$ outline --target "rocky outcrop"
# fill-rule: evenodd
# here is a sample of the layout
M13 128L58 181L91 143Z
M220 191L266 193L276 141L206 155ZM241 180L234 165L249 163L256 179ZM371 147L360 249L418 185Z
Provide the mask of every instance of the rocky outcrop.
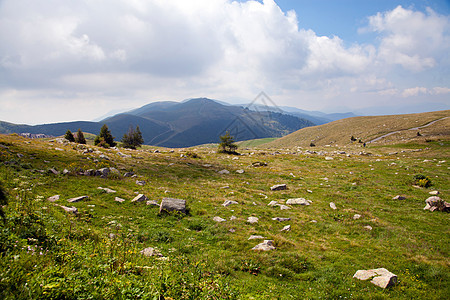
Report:
M397 282L397 275L394 274L388 271L387 269L383 268L379 268L377 269L363 270L359 270L354 274L353 278L355 278L361 280L366 280L371 279L371 283L372 283L382 288L386 288L390 286L395 285Z

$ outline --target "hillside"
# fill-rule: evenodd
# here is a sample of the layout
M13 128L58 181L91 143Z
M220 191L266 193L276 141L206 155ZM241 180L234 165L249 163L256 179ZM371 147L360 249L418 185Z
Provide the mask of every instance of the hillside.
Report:
M344 155L339 147L316 147L318 152L277 150L240 149L241 156L216 154L211 148L169 149L145 146L145 150L106 149L54 140L27 139L13 135L0 135L0 209L6 217L0 221L0 299L322 299L446 299L449 294L450 240L448 233L448 212L422 210L430 192L438 191L441 199L448 200L450 189L447 170L450 166L449 141L389 145L372 148L369 156L356 145L346 146ZM352 277L357 271L383 267L398 276L397 284L385 289ZM158 213L166 197L186 200L186 213ZM272 186L285 183L287 189L273 190ZM296 199L305 205L292 204L287 199ZM264 240L273 241L260 251Z
M333 145L349 145L358 141L351 141L351 136L366 143L373 141L372 144L389 143L417 139L443 138L450 139L450 110L442 111L413 114L382 116L372 116L356 117L338 120L327 124L302 129L269 143L263 145L263 147L283 148L295 147L297 146L308 147L312 141L316 146ZM399 132L388 136L375 141L372 140L397 131ZM419 127L424 126L436 120L440 120L428 126L420 129L414 129ZM417 132L420 132L421 136L417 136Z
M315 125L310 121L290 115L273 112L255 112L241 107L224 105L206 98L197 98L179 103L171 101L151 103L140 108L104 119L100 122L72 122L37 125L33 126L25 125L18 125L4 122L0 122L0 133L42 133L54 136L62 136L68 129L75 133L80 127L83 132L98 133L103 123L108 126L116 140L120 140L130 127L139 126L143 136L145 144L169 147L187 147L201 144L218 142L220 136L228 130L238 140L245 140L272 137L280 137L305 127Z

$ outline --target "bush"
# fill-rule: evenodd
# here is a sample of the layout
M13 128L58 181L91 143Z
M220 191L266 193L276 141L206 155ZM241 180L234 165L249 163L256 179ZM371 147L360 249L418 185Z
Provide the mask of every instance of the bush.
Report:
M431 186L432 184L431 180L430 178L426 176L421 174L418 174L414 176L414 184L419 186L422 187L427 188Z
M114 138L111 133L106 124L104 124L101 129L99 135L97 135L94 141L94 145L99 146L106 148L112 147L116 146L116 141L115 143Z

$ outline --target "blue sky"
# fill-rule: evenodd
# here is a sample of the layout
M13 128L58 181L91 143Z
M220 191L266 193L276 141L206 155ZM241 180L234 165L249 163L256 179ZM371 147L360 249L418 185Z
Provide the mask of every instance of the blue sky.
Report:
M381 0L263 0L188 0L108 0L84 1L62 0L1 0L0 5L0 120L18 123L34 124L78 120L92 120L113 110L124 111L156 101L181 101L188 98L205 97L232 103L247 103L263 90L277 105L329 112L352 111L361 114L397 114L446 109L450 109L450 6L448 0L427 1Z

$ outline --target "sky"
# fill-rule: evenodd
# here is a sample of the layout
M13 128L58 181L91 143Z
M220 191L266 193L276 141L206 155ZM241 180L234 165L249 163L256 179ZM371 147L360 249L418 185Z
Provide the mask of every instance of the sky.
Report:
M206 97L236 104L250 103L263 90L276 105L328 112L354 112L361 115L406 113L450 109L450 0L269 0L259 1L205 0L0 0L0 120L14 123L37 124L79 120L93 120L112 111L124 111L157 101L181 101L189 98Z

